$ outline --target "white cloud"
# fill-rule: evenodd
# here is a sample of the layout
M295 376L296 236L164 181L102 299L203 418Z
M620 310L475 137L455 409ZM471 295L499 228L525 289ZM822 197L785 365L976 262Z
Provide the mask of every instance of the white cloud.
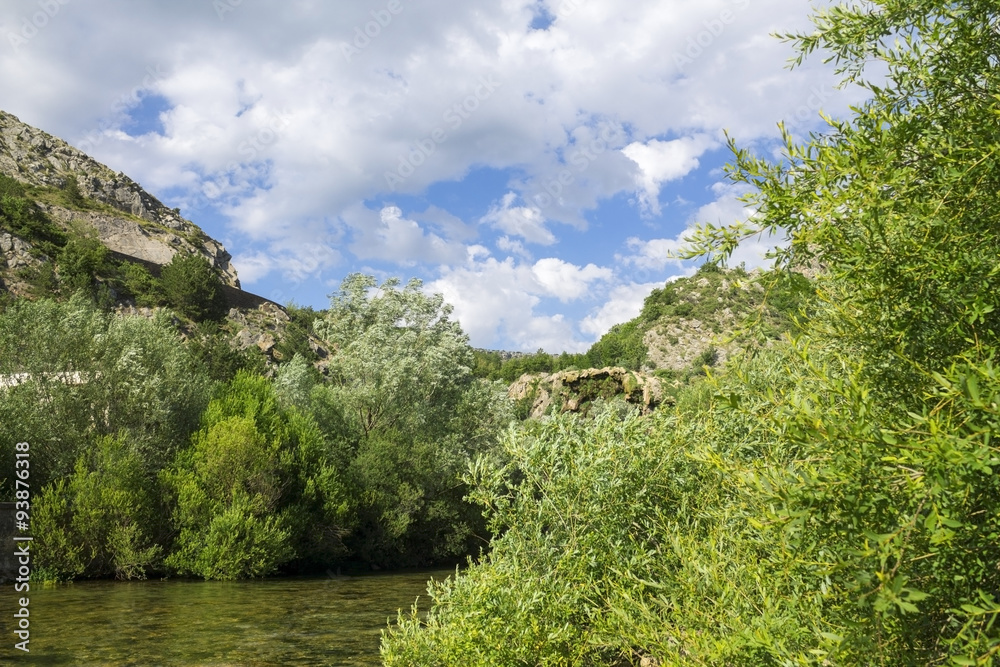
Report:
M507 236L502 236L496 240L496 247L500 250L520 257L526 260L531 260L531 254L520 241L511 239Z
M614 325L628 321L638 316L641 311L645 297L649 295L654 288L663 287L663 281L644 283L631 283L617 286L613 288L607 301L594 312L583 319L580 325L581 330L597 339L605 333Z
M610 279L613 273L610 269L589 264L583 267L576 266L557 258L546 258L537 261L532 268L532 272L536 281L540 284L547 295L553 296L564 302L580 298L586 294L591 284L596 281Z
M680 260L671 257L670 253L675 253L682 248L683 243L679 238L669 239L662 238L658 239L642 240L636 237L629 237L626 241L626 246L634 253L629 255L619 255L615 258L627 265L632 265L644 270L661 271L670 266L680 267Z
M443 268L441 277L427 285L428 290L441 293L455 308L455 314L475 345L485 347L495 346L502 340L509 340L516 349L531 351L541 348L550 351L583 351L590 345L575 332L574 324L561 313L545 315L536 311L544 298L556 298L563 302L584 297L593 284L609 279L613 273L608 269L589 265L580 267L552 258L541 259L533 264L519 263L509 257L502 261L476 253L463 267Z
M352 231L352 241L349 246L352 253L360 259L389 261L404 266L415 264L419 262L433 264L450 264L462 261L466 255L465 247L459 243L445 240L436 234L426 232L416 221L403 217L402 210L395 206L387 206L376 212L364 207L357 207L344 214L343 219Z
M482 218L482 222L490 224L508 234L522 237L528 242L543 245L552 245L557 239L545 225L545 219L538 207L512 206L517 197L515 192L507 192L499 203L495 203L486 215Z
M637 184L639 188L639 198L644 209L657 216L661 213L658 197L662 183L681 178L699 166L699 157L708 149L716 146L717 142L704 134L668 141L652 140L646 143L634 142L622 149L622 153L638 166Z

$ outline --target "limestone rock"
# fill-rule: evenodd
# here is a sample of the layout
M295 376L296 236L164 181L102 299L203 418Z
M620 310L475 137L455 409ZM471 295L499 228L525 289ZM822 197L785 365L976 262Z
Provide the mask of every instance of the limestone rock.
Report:
M65 224L78 221L92 226L109 249L143 260L165 265L178 250L202 254L220 273L224 283L240 288L237 272L231 263L231 256L219 242L211 239L196 225L180 216L179 211L167 207L124 174L115 172L69 144L38 129L25 124L9 113L0 111L0 172L31 186L62 187L68 179L75 179L83 196L111 207L102 211L68 209L53 205L43 207L55 220Z
M560 412L584 412L593 400L600 398L608 399L620 395L627 401L640 406L644 413L650 412L663 402L664 396L660 380L654 376L617 367L607 367L599 369L573 370L547 374L524 374L509 387L508 396L516 402L532 400L529 415L536 418L548 413L554 404L559 405Z

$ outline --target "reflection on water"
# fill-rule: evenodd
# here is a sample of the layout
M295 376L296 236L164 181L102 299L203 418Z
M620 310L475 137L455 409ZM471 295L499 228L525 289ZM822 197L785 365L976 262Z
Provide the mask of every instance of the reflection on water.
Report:
M380 634L399 609L408 610L416 598L425 594L428 578L442 579L454 571L395 573L354 577L277 579L247 582L156 581L136 582L86 582L30 592L30 656L14 650L8 610L13 608L13 586L4 586L4 637L0 652L0 663L63 665L257 665L377 665Z

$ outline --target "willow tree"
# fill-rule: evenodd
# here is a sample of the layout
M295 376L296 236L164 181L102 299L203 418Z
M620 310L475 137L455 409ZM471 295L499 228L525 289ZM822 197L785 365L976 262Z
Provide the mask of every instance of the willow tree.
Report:
M813 32L787 35L801 60L822 51L848 84L866 88L870 100L801 143L784 131L785 152L779 160L758 157L734 144L730 178L749 187L754 216L735 226L703 226L691 237L691 255L729 256L742 240L762 234L790 239L776 254L780 267L820 266L823 307L813 314L794 343L764 353L721 378L695 408L623 430L599 425L587 436L566 426L506 443L522 472L477 465L473 494L489 511L499 534L489 558L432 590L430 612L405 618L382 644L386 664L637 664L776 665L994 665L1000 662L1000 455L1000 371L997 367L1000 284L1000 141L1000 10L994 0L863 0L816 11ZM573 483L580 477L596 480L582 489ZM613 522L635 528L615 535ZM636 449L639 428L646 448Z
M440 294L426 294L417 279L404 285L392 278L378 285L373 277L355 274L344 280L339 291L332 295L330 309L313 325L318 336L326 341L330 354L326 381L312 391L309 408L328 432L339 431L344 465L348 468L357 499L358 525L348 543L359 557L380 564L427 564L474 551L485 531L480 512L462 499L467 489L460 477L475 454L490 450L512 413L504 390L472 376L473 355L468 339Z
M1000 7L992 0L873 0L823 9L814 16L814 32L787 36L795 45L798 63L815 51L823 51L846 83L864 87L871 97L845 120L829 121L829 131L798 144L785 132L785 154L779 162L758 158L737 147L730 177L753 188L748 200L758 213L748 222L732 227L703 226L694 237L694 252L728 255L742 238L762 233L786 233L791 244L777 254L785 267L815 261L826 268L827 310L803 342L833 351L823 366L804 344L798 386L774 430L800 456L785 472L761 475L775 510L766 518L796 554L788 566L806 574L823 609L813 620L817 635L815 654L841 664L995 664L1000 656L1000 476L1000 451L993 436L1000 428L1000 376L995 365L1000 327L1000 179Z

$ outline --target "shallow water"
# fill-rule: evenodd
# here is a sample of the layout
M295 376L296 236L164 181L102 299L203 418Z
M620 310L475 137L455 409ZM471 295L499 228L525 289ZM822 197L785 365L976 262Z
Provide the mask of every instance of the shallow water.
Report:
M92 665L254 665L379 665L378 645L389 618L395 623L398 608L407 611L419 595L425 606L427 579L443 579L454 571L431 572L378 574L357 577L293 578L243 582L161 581L129 582L84 582L47 589L30 590L30 655L12 649L16 640L9 622L17 595L9 584L2 588L4 627L0 664Z

